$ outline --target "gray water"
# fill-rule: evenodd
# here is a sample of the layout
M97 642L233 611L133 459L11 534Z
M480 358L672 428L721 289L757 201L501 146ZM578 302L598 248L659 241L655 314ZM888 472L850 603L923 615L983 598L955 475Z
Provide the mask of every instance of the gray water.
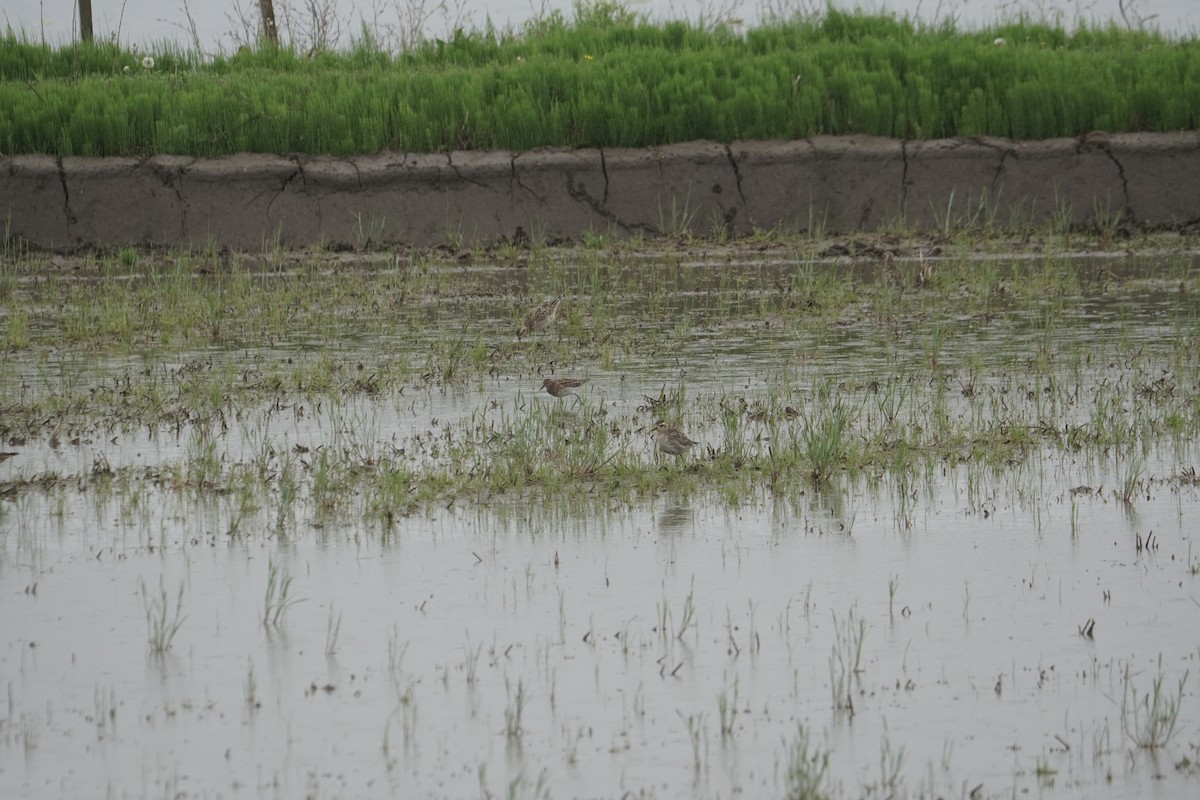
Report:
M787 743L802 722L831 757L831 777L847 797L871 795L883 747L903 755L896 796L1035 793L1059 797L1189 797L1200 779L1179 761L1197 756L1196 582L1185 565L1197 490L1164 490L1132 516L1103 498L1082 500L1073 537L1070 499L1055 489L1042 507L1027 506L997 486L986 518L965 501L967 477L951 473L917 505L913 529L900 531L886 494L857 488L833 510L818 497L748 498L732 509L706 498L678 501L667 495L620 512L510 503L416 515L386 542L352 525L304 532L291 539L223 537L221 503L146 494L137 509L122 501L31 499L6 513L1 584L6 608L0 674L8 693L0 787L5 797L350 796L451 797L516 796L677 797L782 796ZM1180 729L1172 746L1156 753L1134 748L1123 732L1120 711L1126 670L1140 693L1161 673L1169 690L1188 672ZM148 654L140 584L156 589L162 580L171 599L182 584L186 619L166 656ZM853 679L854 714L831 708L831 658L847 618L864 623L861 670ZM262 625L268 559L289 568L298 602L280 625ZM679 639L656 628L665 607L677 627L691 596L695 621ZM516 732L505 734L519 686L527 697ZM1162 546L1137 554L1133 538L1153 529ZM325 655L331 613L342 620L334 655ZM722 735L721 698L737 712ZM1094 640L1077 633L1090 617L1097 619Z
M198 433L97 426L74 443L29 439L0 464L0 487L53 472L64 479L48 488L8 490L0 497L0 797L784 797L800 725L818 759L829 754L824 789L836 797L1194 797L1200 786L1200 549L1194 521L1200 508L1197 441L1164 435L1142 450L1135 493L1123 501L1115 489L1130 480L1130 453L1045 445L1012 462L934 460L918 475L877 468L771 491L765 477L730 491L691 486L685 464L665 488L646 495L597 483L589 500L521 490L459 497L382 523L362 491L348 491L330 515L304 490L285 507L281 488L244 506L235 492L173 487L163 476L193 456ZM589 366L584 409L553 412L563 429L602 408L635 458L651 462L644 397L685 382L691 402L682 420L693 439L720 448L717 399L741 395L752 405L779 391L806 411L823 381L834 375L849 402L865 391L856 430L871 426L872 381L888 386L929 358L930 319L883 322L846 310L832 330L760 317L753 301L778 266L743 264L735 302L713 290L731 264L696 261L672 268L680 285L663 306L615 291L612 314L634 344L611 367ZM1004 412L1036 425L1042 403L1028 385L1077 385L1083 399L1113 389L1123 406L1138 405L1138 385L1176 368L1177 340L1197 341L1193 300L1153 282L1067 299L1051 329L1033 308L999 309L994 318L954 317L940 359L953 376L979 375L976 394L951 392L944 412L956 418ZM465 438L477 426L544 412L537 378L517 357L498 372L449 386L410 387L313 406L302 416L248 407L211 435L223 470L261 457L273 470L296 445L410 452L414 468L440 463L427 444L434 429ZM395 329L419 334L376 343L299 337L269 347L80 357L76 381L99 384L133 365L319 358L399 358L449 334L512 338L508 300L486 294L512 270L485 265L439 278L439 303L400 310ZM33 392L55 391L61 378L40 359L6 355L4 378ZM1144 748L1154 685L1179 703L1175 729L1159 748ZM179 596L179 628L165 652L154 652L148 610L164 598L171 617ZM924 381L912 381L904 412L918 425L929 416ZM1087 403L1053 408L1057 424L1085 424L1098 411ZM270 612L270 572L291 578L287 610ZM488 297L482 305L452 303L455 275ZM1047 373L1024 367L1042 346L1057 353ZM1196 397L1194 365L1175 375L1182 398ZM92 480L100 455L123 479ZM663 340L663 316L693 333ZM590 307L582 288L570 302Z

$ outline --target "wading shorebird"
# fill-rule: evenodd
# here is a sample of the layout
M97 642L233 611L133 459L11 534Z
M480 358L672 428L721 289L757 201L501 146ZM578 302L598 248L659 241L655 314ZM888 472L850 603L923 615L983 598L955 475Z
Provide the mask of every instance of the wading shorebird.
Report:
M531 331L545 329L555 318L562 298L557 298L535 308L528 313L517 329L517 335L520 339Z
M546 392L552 396L558 398L564 398L570 396L574 397L579 400L577 393L578 389L586 382L586 379L562 378L545 378L542 385Z
M658 421L655 426L654 433L655 443L658 451L674 456L681 456L698 443L688 438L681 430L670 426L664 421Z

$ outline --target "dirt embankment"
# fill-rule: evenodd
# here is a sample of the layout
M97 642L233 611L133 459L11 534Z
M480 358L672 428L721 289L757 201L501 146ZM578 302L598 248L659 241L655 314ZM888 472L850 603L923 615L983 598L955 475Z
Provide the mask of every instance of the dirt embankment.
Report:
M487 244L533 236L550 241L575 239L589 231L632 235L690 232L704 235L722 227L734 236L761 229L842 233L899 225L922 229L988 221L1000 228L1043 224L1055 220L1077 224L1125 224L1146 228L1179 228L1200 225L1200 130L1169 134L1089 134L1080 138L1025 142L985 138L912 142L868 137L824 137L786 142L689 143L658 148L390 154L345 158L245 154L211 159L172 156L98 159L21 156L0 158L0 210L12 236L37 247L61 250L143 244L190 247L216 246L252 250L268 245L352 247L367 244Z

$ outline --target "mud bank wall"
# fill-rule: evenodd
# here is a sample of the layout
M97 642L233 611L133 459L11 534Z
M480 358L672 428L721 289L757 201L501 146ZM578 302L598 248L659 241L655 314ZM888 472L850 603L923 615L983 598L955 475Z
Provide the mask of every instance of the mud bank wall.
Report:
M165 156L143 160L21 156L0 158L0 209L11 235L38 247L57 249L138 244L254 250L265 246L396 244L486 244L527 235L547 240L574 239L589 231L630 235L725 230L737 236L761 229L842 233L898 224L926 229L973 220L1007 228L1064 219L1077 224L1121 221L1146 228L1200 225L1200 131L1171 134L1088 135L1080 138L1028 142L988 139L911 142L865 137L823 137L787 142L690 143L651 149L597 149L378 155L353 158L241 155L211 159Z

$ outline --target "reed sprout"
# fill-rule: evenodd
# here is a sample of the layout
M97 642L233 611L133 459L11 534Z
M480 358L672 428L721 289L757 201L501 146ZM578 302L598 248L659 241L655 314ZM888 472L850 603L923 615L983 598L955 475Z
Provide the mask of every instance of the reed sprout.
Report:
M695 613L696 608L694 597L694 577L693 584L689 589L688 595L686 596L678 626L675 632L674 638L681 641L688 629L696 626Z
M826 800L834 794L829 782L830 753L814 745L810 740L810 734L803 724L797 724L797 730L791 740L785 743L784 764L784 797L788 800Z
M290 597L292 583L294 579L289 573L287 567L280 567L273 559L269 559L267 584L265 596L263 624L274 626L281 624L290 608L301 600Z
M829 659L829 669L834 708L854 714L853 690L861 670L861 658L867 630L866 621L858 617L854 608L851 608L846 617L840 621L835 610L832 614L835 636L835 643Z
M340 633L342 618L342 612L338 611L335 618L333 605L331 605L329 611L329 616L327 626L326 642L324 649L324 653L327 658L331 658L335 656L337 652L337 644Z
M259 697L257 679L252 660L248 665L247 673L245 681L243 685L243 692L246 709L251 712L258 710L261 706L261 701Z
M1180 676L1177 688L1172 692L1170 687L1164 687L1165 676L1162 667L1161 654L1158 661L1158 674L1152 679L1150 689L1140 693L1134 681L1131 668L1127 665L1123 677L1123 687L1121 709L1122 726L1126 735L1137 747L1153 750L1166 746L1175 734L1189 671Z
M734 733L734 727L739 710L738 705L738 680L735 678L731 689L724 689L719 693L717 702L720 728L722 739L732 737Z
M184 586L181 581L175 600L173 609L165 585L164 580L160 578L158 593L151 593L142 581L139 586L144 608L147 626L148 643L152 654L161 655L169 650L175 637L186 618L182 611Z
M504 731L505 735L510 742L519 742L524 732L522 721L524 710L528 700L523 678L519 678L514 692L506 680L506 688L508 692L508 702L504 714L505 724Z

